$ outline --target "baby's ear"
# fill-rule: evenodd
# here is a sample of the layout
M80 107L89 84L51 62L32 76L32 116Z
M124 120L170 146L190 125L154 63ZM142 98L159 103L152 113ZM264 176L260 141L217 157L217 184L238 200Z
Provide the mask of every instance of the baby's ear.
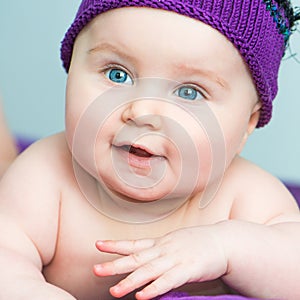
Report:
M259 121L260 115L260 110L262 105L261 102L257 102L253 109L251 116L249 120L248 126L247 133L248 136L252 134L252 133L256 127Z
M260 115L261 104L259 101L254 107L252 111L252 113L249 120L248 125L246 132L245 132L242 140L238 150L238 153L241 153L249 136L250 136L256 127L258 123Z

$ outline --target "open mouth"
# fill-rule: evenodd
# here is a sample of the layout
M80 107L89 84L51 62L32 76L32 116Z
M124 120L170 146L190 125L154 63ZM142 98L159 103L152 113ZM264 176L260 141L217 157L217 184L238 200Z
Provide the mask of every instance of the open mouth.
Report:
M116 147L124 151L134 155L143 158L147 158L154 157L157 156L151 153L147 150L143 149L139 147L137 147L130 145L123 145L118 147Z
M120 144L114 144L113 147L121 155L120 158L123 157L123 161L125 161L126 165L128 164L132 167L142 172L138 175L149 176L147 172L153 168L158 168L166 159L164 155L158 154L154 154L154 152L148 148L142 145L133 144L125 143ZM146 171L146 173L143 172Z

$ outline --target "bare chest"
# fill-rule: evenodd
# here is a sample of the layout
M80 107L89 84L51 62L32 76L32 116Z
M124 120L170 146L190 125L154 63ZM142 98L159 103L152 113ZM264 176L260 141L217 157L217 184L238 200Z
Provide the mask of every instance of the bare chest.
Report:
M158 222L139 224L122 223L107 217L102 214L90 205L83 197L72 195L72 200L67 200L62 203L60 216L60 223L55 255L51 263L47 266L45 266L43 272L47 281L68 291L79 300L113 299L109 293L109 288L120 280L123 276L114 276L101 278L97 277L93 274L93 266L99 263L111 260L117 256L99 252L94 245L97 240L108 239L135 239L149 237L158 237L178 228L188 226L194 226L216 222L225 217L217 214L212 215L202 212L189 213L188 219L185 213L178 211L172 216ZM179 290L189 290L193 293L208 294L218 294L228 292L221 281L216 281L209 283L193 284ZM134 299L133 295L129 295L126 299Z

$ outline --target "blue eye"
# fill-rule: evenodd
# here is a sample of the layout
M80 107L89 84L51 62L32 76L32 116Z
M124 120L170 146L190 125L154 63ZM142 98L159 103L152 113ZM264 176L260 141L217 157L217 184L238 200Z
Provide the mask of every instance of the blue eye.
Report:
M175 95L180 97L186 100L198 100L203 98L203 96L198 90L193 87L189 86L182 86L175 91Z
M121 84L133 84L133 82L130 76L124 71L120 69L114 68L112 69L110 69L105 72L105 76L107 77L113 82Z

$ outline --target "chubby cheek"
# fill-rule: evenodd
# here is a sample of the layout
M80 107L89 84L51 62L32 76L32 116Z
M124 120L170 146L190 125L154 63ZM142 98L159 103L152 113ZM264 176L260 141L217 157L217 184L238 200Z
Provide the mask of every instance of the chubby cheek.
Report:
M227 126L224 130L224 138L226 154L226 166L230 165L230 164L235 156L239 154L242 150L245 143L248 137L247 131L248 127L244 120L240 120L242 121L236 123L231 126Z
M176 172L179 179L178 184L178 190L182 191L185 193L196 194L194 193L202 192L209 183L211 179L211 175L216 173L212 170L214 167L216 162L220 161L215 157L216 153L219 149L215 142L215 138L210 135L206 128L202 126L189 115L183 115L181 124L184 124L184 133L180 139L177 137L177 141L179 140L181 146L179 150L179 164Z
M102 153L97 154L96 150L100 151L96 148L98 132L101 127L101 121L98 115L98 110L91 107L90 102L79 101L80 99L76 97L68 99L66 107L66 115L65 119L66 135L67 142L75 160L87 171L93 176L97 176L97 169L95 163L95 157L103 157ZM107 142L107 139L102 139L101 143Z
M96 79L94 74L85 70L80 64L75 62L71 67L68 75L66 89L66 126L70 131L74 131L81 118L85 114L91 114L91 110L96 113L92 114L93 120L97 115L97 110L101 109L98 104L98 97L102 94L106 87L99 85Z
M197 157L189 156L188 158L190 169L193 171L195 179L194 182L194 193L201 192L210 184L210 182L215 179L212 177L216 176L216 167L220 167L219 161L219 157L216 156L218 149L215 149L215 145L212 142L211 138L203 133L198 134L201 136L200 140L197 144ZM222 167L221 170L217 172L218 174L222 172ZM194 177L190 177L190 181L191 179Z
M93 134L96 135L98 124L97 116L97 112L93 106L93 98L79 88L78 89L72 88L72 84L71 87L67 87L65 115L66 138L67 138L69 144L73 143L74 136L78 131L82 134L89 135Z
M65 136L67 141L68 147L69 145L70 150L72 150L74 138L74 136L76 128L77 119L70 114L71 113L66 110L65 121Z

